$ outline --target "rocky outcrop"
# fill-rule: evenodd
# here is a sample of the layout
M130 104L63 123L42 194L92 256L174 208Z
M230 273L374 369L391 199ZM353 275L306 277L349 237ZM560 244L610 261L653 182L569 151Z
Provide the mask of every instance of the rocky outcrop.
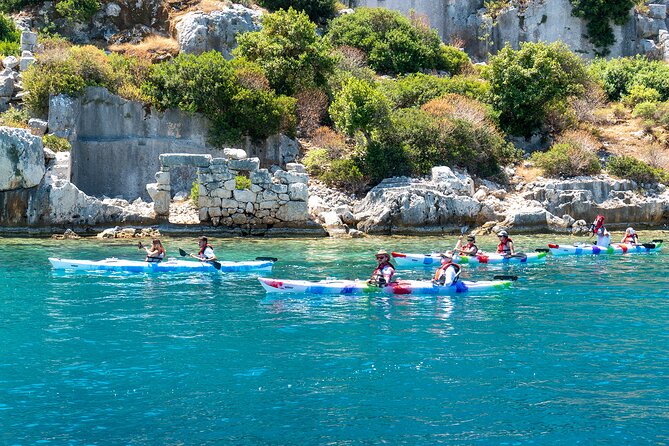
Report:
M250 9L238 4L233 4L223 9L207 13L198 11L190 12L179 18L175 28L176 36L181 52L192 54L200 54L207 51L214 50L221 52L228 59L232 58L231 52L237 45L237 35L245 32L256 31L260 30L260 19L262 15L260 11Z
M411 10L416 16L425 20L438 31L445 42L461 42L468 53L475 60L486 60L489 53L494 54L509 42L516 49L521 42L553 41L562 40L575 52L587 58L594 58L600 49L594 47L587 36L586 22L572 15L572 6L569 0L532 0L528 2L509 2L513 5L499 12L496 17L491 17L482 0L356 0L356 6L384 7L398 10L409 16ZM639 13L631 9L626 24L612 27L616 42L609 48L611 57L645 54L651 57L669 59L669 47L667 31L667 0L661 0L647 5L647 12Z
M45 174L45 159L41 139L24 129L5 127L0 127L0 192L22 188L31 188L39 184Z

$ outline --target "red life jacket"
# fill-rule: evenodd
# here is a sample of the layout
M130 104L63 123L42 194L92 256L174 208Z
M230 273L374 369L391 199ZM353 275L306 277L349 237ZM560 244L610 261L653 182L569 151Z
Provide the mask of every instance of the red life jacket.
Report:
M595 221L592 226L591 224L592 233L596 235L599 229L603 227L604 223L604 219L603 215L598 215L595 220Z
M468 243L460 249L463 251L467 251L468 253L471 252L471 248L475 248L475 249L471 254L471 255L475 255L478 251L478 247L472 242L468 242Z
M461 266L451 261L441 266L435 272L434 280L437 281L442 277L442 274L445 274L446 269L452 265L455 269L456 271L455 280L452 282L455 283L458 281L460 272L461 270Z
M213 251L213 246L209 244L207 244L201 248L198 255L203 256L204 252L206 249L207 248L211 248Z
M635 234L627 235L625 237L623 243L630 243L634 244L638 243L638 237L636 233Z
M508 246L509 242L513 242L512 239L511 239L507 237L505 241L500 241L497 248L497 252L501 254L510 254L510 247Z
M389 262L387 261L383 263L377 266L377 267L374 271L371 277L371 280L377 283L380 283L379 279L383 278L383 274L382 271L385 267L389 266L392 270L390 281L392 281L392 276L394 275L395 271L394 266Z

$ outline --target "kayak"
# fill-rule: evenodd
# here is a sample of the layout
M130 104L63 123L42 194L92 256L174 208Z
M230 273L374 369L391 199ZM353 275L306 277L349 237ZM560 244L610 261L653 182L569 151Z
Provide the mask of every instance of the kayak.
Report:
M176 259L171 259L161 262L150 262L118 259L113 257L97 261L48 258L54 269L61 270L100 271L111 271L139 273L145 272L219 272L211 263ZM225 261L219 261L221 266L220 271L225 272L268 271L272 269L273 261L255 261L243 261L239 262Z
M561 245L552 243L548 245L550 250L553 255L579 255L592 254L596 255L603 254L625 254L640 253L659 252L662 247L662 240L655 240L651 243L636 244L626 244L614 243L607 247L587 244Z
M257 278L268 293L299 293L333 295L363 295L379 293L385 293L399 295L449 295L467 292L477 292L506 289L510 287L513 282L512 280L475 281L459 281L449 286L443 286L435 285L430 281L400 280L382 288L371 285L363 280L323 280L319 281L291 280L264 278Z
M483 264L512 264L533 263L545 261L547 252L535 252L533 253L519 253L510 256L506 256L499 254L478 254L474 256L456 255L453 260L459 264L468 264L472 265ZM412 267L421 266L425 267L440 266L440 253L424 254L411 254L405 253L391 252L398 266Z

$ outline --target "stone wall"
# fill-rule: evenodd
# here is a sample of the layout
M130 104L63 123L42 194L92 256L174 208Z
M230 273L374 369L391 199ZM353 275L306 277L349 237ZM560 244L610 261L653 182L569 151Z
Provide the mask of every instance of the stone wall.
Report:
M308 199L308 176L301 164L288 164L287 171L278 169L272 175L268 169L260 168L260 160L256 158L233 159L217 158L207 155L185 154L161 154L160 159L161 170L155 174L156 182L146 186L154 201L154 208L156 215L166 217L169 213L169 199L171 191L171 170L185 166L193 166L197 168L197 176L199 188L199 218L201 223L208 223L215 226L237 227L241 226L258 227L267 227L284 223L306 222L309 218L307 203ZM237 176L249 177L250 188L237 189Z
M76 98L60 95L51 98L48 119L49 132L69 139L72 144L71 169L71 181L84 192L93 196L121 197L128 200L149 199L144 186L153 181L153 176L159 169L159 155L165 153L178 153L185 152L223 157L223 150L212 147L207 141L209 122L201 115L184 113L178 110L157 111L139 102L126 100L100 87L89 87L81 97ZM297 142L283 135L276 135L264 141L256 142L248 140L240 144L250 154L258 156L263 166L281 165L294 160L300 151ZM182 179L182 184L173 184L173 191L190 190L193 178Z

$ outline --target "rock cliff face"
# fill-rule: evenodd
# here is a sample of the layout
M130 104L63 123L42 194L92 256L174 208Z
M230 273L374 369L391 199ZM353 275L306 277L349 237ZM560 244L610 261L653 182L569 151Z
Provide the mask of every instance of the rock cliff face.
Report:
M408 15L412 9L417 16L425 19L432 27L436 28L445 42L462 41L466 51L476 60L486 60L488 53L494 54L508 42L516 49L521 42L552 41L562 40L575 52L587 58L595 57L597 49L588 41L585 21L573 16L570 0L530 0L523 8L509 7L493 19L484 7L484 0L355 0L355 6L384 7L400 11ZM638 14L631 10L626 25L613 27L616 42L610 49L610 57L628 56L647 53L650 57L669 59L669 49L667 29L667 0L659 0L649 6L648 14Z

